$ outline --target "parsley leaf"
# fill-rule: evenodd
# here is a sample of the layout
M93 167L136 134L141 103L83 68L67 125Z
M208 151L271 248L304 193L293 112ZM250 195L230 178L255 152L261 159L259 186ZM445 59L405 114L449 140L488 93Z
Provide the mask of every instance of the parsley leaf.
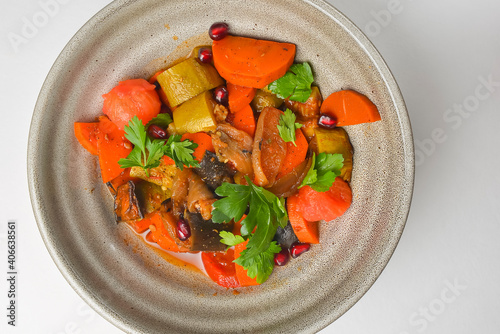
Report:
M146 134L145 128L140 119L135 115L124 128L125 132L125 136L134 146L133 150L128 154L127 158L121 159L118 162L121 168L125 168L137 166L143 168L148 176L148 169L156 167L160 164L160 159L164 154L164 140L151 140Z
M183 170L184 165L188 167L199 167L199 162L193 157L194 149L199 145L187 139L182 141L181 140L181 135L171 135L165 145L166 149L165 148L164 154L174 160L176 166L181 170Z
M245 268L249 277L257 277L257 282L262 283L268 278L274 268L274 254L282 250L273 240L278 226L285 227L287 223L288 218L283 199L277 197L269 191L255 185L246 177L248 185L243 185L224 183L214 191L217 195L223 197L213 204L212 221L217 223L228 222L232 219L239 221L248 208L248 214L242 222L241 236L236 236L228 232L220 233L223 243L230 246L240 243L247 239L248 243L245 250L243 250L239 258L234 261Z
M225 231L221 231L220 234L221 238L221 243L222 243L229 246L234 246L241 243L245 242L245 239L240 235L235 235L231 232Z
M313 154L311 167L307 173L299 188L308 185L316 191L321 192L325 192L329 190L336 178L340 175L344 159L342 154L333 154L321 153L317 155Z
M268 89L279 97L283 99L287 98L292 101L306 102L312 92L311 85L314 80L310 65L306 62L301 64L295 64L291 66L284 76L269 84Z
M166 113L161 113L159 114L148 122L145 128L147 129L149 126L154 124L166 129L170 123L174 122L173 121L170 115Z
M287 108L284 114L280 116L279 124L277 126L280 135L282 139L286 142L293 142L294 145L297 146L295 142L296 140L296 134L295 136L296 129L302 128L302 124L295 122L296 118L295 114L291 110Z

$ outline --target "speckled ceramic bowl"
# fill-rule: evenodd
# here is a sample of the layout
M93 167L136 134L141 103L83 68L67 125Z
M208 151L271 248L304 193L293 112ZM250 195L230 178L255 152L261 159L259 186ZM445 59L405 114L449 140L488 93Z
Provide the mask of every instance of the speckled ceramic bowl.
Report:
M413 144L409 120L401 94L393 77L380 55L360 30L334 8L322 1L258 0L191 1L117 0L93 17L70 41L54 64L41 90L31 125L28 155L28 174L32 204L41 234L51 255L68 282L95 310L124 331L138 333L286 333L315 332L328 325L349 309L368 290L391 257L404 227L412 195L414 168ZM102 95L124 78L146 77L169 61L167 54L184 55L193 44L207 39L206 35L184 42L191 37L205 34L211 23L224 20L229 23L233 34L290 42L297 44L297 61L309 61L314 70L316 81L325 96L337 90L351 88L367 95L379 108L383 120L376 123L347 127L355 151L352 184L354 203L342 218L321 225L321 243L284 267L277 268L263 286L237 289L238 293L218 287L202 274L173 265L145 246L124 226L115 224L112 209L112 199L100 178L96 159L79 146L73 134L73 121L93 121L102 111Z

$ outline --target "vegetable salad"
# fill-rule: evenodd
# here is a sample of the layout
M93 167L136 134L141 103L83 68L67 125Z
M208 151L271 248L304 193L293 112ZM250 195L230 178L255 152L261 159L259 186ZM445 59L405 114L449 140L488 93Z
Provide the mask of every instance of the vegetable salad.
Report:
M215 283L230 288L262 284L272 273L275 266L282 266L320 242L319 221L330 221L342 215L351 206L352 194L349 184L353 165L353 150L347 133L342 127L381 120L377 108L366 96L351 90L333 92L324 101L319 88L314 85L313 69L309 63L294 63L296 46L292 44L230 35L227 23L216 23L209 29L212 45L196 47L187 57L156 73L148 80L134 79L123 81L104 95L103 114L94 123L74 122L75 137L88 152L98 157L102 180L113 195L116 220L128 224L148 242L172 253L201 253L204 270Z

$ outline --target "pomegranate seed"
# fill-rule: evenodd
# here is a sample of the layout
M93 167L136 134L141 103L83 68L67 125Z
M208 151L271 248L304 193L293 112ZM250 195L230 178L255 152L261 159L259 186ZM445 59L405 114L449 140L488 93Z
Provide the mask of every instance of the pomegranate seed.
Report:
M226 106L228 105L228 95L229 95L226 87L224 86L220 86L214 89L214 97L217 102L218 103L223 105Z
M290 251L292 257L295 258L299 256L303 253L309 251L310 247L310 244L306 243L302 243L296 242L298 243L295 243L291 246Z
M227 36L229 28L229 27L226 23L220 22L219 22L212 24L212 25L209 30L209 35L211 39L217 41L222 39Z
M283 247L282 246L282 250L278 253L276 253L274 259L274 263L278 266L284 266L287 262L288 264L290 254L288 249Z
M149 126L148 131L149 135L154 138L159 139L165 139L167 138L167 134L165 130L160 127L160 126L154 124Z
M334 128L337 124L337 120L328 115L324 114L321 114L319 119L318 121L318 125L325 128L330 129Z
M198 57L201 62L206 63L211 63L213 58L212 50L208 48L200 48L198 52Z
M177 235L180 240L183 241L187 240L191 235L190 227L188 223L185 220L181 219L177 222Z

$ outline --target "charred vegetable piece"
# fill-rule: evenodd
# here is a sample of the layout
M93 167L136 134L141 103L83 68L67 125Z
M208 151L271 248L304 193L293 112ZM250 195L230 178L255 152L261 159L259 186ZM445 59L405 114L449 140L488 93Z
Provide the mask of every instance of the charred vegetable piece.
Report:
M346 131L342 128L327 129L315 128L315 139L317 147L317 153L331 153L329 154L339 153L343 155L344 161L340 177L349 182L351 178L353 165L353 149Z
M307 101L303 103L296 101L292 101L288 99L285 99L285 104L287 108L288 108L303 118L311 118L319 116L320 112L320 108L323 100L320 92L318 86L314 86L310 88L312 88L312 92Z
M214 109L216 105L210 92L207 91L187 101L173 111L173 118L175 125L176 132L179 134L183 134L187 132L191 133L215 131L216 127L216 123L214 113Z
M295 234L291 224L288 221L288 224L284 227L286 228L278 227L275 235L273 240L274 240L284 248L290 248L290 246L296 242L298 242L298 238Z
M220 231L232 231L233 227L233 222L220 224L214 223L210 220L207 221L202 218L201 214L188 212L186 211L184 216L186 220L190 225L191 235L189 239L191 244L190 251L225 251L226 246L220 242L221 238L219 235Z
M284 100L278 97L273 93L263 89L257 90L253 99L251 102L251 106L255 111L260 113L265 107L269 107L278 108L282 105Z
M210 189L214 190L218 187L224 182L232 183L232 171L228 168L227 164L220 162L217 157L216 154L209 151L206 151L200 164L200 167L194 169L195 173L199 175L201 178L207 185Z
M172 187L173 179L174 176L177 171L177 169L174 164L167 164L164 159L162 159L159 166L154 168L149 168L149 177L143 168L135 166L131 168L130 172L130 176L138 178L155 184L163 187L167 189Z
M212 65L199 62L196 58L188 58L180 63L171 67L159 75L157 79L160 85L167 97L170 106L173 107L177 106L184 102L189 100L202 93L225 83Z
M171 192L170 190L163 190L161 186L148 182L143 181L137 183L135 192L140 206L142 211L146 214L152 213L160 208L162 203L169 198L170 198Z
M114 200L114 207L115 217L117 221L121 221L126 222L143 218L139 203L135 191L135 186L134 182L130 181L118 187L116 196Z
M253 147L253 138L247 133L245 131L239 130L228 124L218 124L216 133L212 134L212 142L219 160L224 163L230 163L236 170L244 175L252 175L253 171L251 154Z

